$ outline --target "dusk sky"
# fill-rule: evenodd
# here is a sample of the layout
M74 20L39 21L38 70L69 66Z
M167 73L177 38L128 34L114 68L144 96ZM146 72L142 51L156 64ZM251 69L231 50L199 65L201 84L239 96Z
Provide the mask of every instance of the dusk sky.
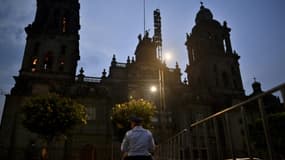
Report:
M232 29L231 34L232 46L241 57L239 61L244 88L247 95L252 92L251 87L254 77L261 83L263 90L267 90L280 84L285 82L285 0L204 0L204 6L212 11L214 18L221 23L225 20L228 22L228 26ZM80 20L81 24L80 37L80 54L81 58L78 65L78 70L83 67L87 76L94 76L99 77L104 68L108 71L113 54L116 54L118 62L126 62L127 56L133 56L136 46L138 42L137 38L138 34L143 33L144 28L143 11L143 0L81 0ZM24 51L26 35L24 31L24 27L33 22L36 9L36 0L0 0L0 56L0 86L1 92L9 93L14 84L13 76L17 76L21 65ZM196 0L145 0L146 4L146 29L149 29L151 35L153 35L153 10L159 8L161 13L162 23L163 54L167 52L172 53L172 59L167 63L168 67L174 67L176 60L178 63L183 73L182 80L186 76L184 72L186 64L188 64L187 52L184 44L186 39L186 33L190 33L193 26L196 14L199 10L200 6L200 1ZM0 94L0 115L2 112L5 97Z

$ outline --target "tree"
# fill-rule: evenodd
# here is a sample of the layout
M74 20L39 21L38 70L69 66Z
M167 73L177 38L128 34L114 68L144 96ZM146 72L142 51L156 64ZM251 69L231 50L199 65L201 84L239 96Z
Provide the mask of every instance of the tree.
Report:
M117 136L121 139L122 139L125 132L130 129L130 125L129 118L132 116L136 116L142 118L143 120L142 124L145 128L150 129L152 128L152 123L151 121L156 111L156 108L154 104L148 101L141 99L135 100L137 99L132 99L129 101L121 104L117 104L113 107L111 115L111 119L113 123L115 126Z
M22 123L25 128L32 132L37 134L48 144L55 138L59 136L66 136L67 132L75 127L74 126L87 124L87 119L86 108L82 105L70 99L71 98L62 97L56 94L49 94L47 95L43 95L27 98L23 105L21 109L23 119Z

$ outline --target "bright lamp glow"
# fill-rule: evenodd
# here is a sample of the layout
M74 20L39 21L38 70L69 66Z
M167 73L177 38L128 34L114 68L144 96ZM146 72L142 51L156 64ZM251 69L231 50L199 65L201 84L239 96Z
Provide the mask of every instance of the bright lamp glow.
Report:
M156 92L157 91L157 87L155 86L151 86L150 89L151 92Z
M166 61L170 60L172 57L170 53L165 53L165 56L164 57Z

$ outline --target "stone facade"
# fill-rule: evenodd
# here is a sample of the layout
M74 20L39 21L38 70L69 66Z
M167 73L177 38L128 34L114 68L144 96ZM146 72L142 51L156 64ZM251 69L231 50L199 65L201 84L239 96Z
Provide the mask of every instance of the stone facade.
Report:
M230 29L225 21L222 26L218 21L214 19L211 11L202 5L196 16L196 24L187 36L185 44L188 50L189 64L186 69L188 80L181 82L181 70L178 64L173 68L169 68L159 58L156 45L152 37L146 32L138 37L138 44L133 58L128 58L126 63L117 62L115 54L112 60L109 70L109 74L104 70L99 78L86 76L82 68L77 76L76 73L77 63L80 58L79 53L79 12L80 6L78 0L42 0L37 2L37 10L34 22L26 27L27 39L22 65L19 75L14 77L16 82L10 93L6 98L0 132L0 159L21 160L25 159L32 148L40 149L40 143L36 135L30 133L21 126L19 109L25 98L35 95L53 92L72 98L87 106L89 118L87 126L75 129L68 139L55 142L50 149L51 159L58 160L64 159L73 160L111 160L112 156L118 153L118 141L114 135L110 117L111 108L117 103L126 102L130 97L147 99L156 103L160 111L159 115L163 115L164 119L157 122L155 134L158 143L162 141L161 130L167 130L173 133L182 129L191 123L239 101L245 97L238 62L239 56L232 48L230 38ZM150 85L161 86L161 74L163 74L163 93L165 100L163 107L161 101L161 94L149 94Z

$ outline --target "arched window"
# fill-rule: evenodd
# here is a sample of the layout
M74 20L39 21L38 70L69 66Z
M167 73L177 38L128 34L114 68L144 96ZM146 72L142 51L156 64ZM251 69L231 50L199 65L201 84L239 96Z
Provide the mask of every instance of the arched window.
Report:
M219 80L217 76L215 82L216 80L216 86L219 86Z
M38 63L38 58L33 58L32 61L32 70L31 68L32 72L34 72L36 71L36 67Z
M38 42L36 42L33 47L32 56L35 57L33 56L38 56L39 55L38 51L39 53L40 43Z
M49 52L45 54L44 59L44 70L46 71L50 71L52 69L53 61L53 56L51 52Z
M217 64L214 64L213 66L213 70L215 77L215 85L218 86L219 86L219 82L218 69Z
M69 10L65 10L63 14L62 13L61 24L61 29L63 33L65 33L69 31L70 31L70 27L69 23L70 25L71 14Z
M224 38L223 43L223 48L225 52L226 50L226 42Z
M65 65L64 60L60 60L59 67L59 71L64 71L64 63Z
M62 31L64 34L67 30L67 18L64 16L62 19Z
M235 67L233 65L231 68L232 75L235 75L236 73Z
M62 45L60 49L60 53L61 55L65 55L66 53L66 46L64 45Z
M194 49L192 49L192 56L193 62L196 61L196 54Z
M217 72L218 68L217 70L217 65L215 63L213 66L213 70L216 74Z
M53 24L53 28L54 26L57 31L58 31L62 30L60 29L61 27L61 22L59 14L60 16L60 10L58 9L56 9L53 14L53 21L52 19L53 23L52 26Z
M236 80L233 80L234 88L237 89L238 89L238 85Z
M226 72L223 72L222 74L223 84L224 82L224 87L229 87L229 80L228 76Z

